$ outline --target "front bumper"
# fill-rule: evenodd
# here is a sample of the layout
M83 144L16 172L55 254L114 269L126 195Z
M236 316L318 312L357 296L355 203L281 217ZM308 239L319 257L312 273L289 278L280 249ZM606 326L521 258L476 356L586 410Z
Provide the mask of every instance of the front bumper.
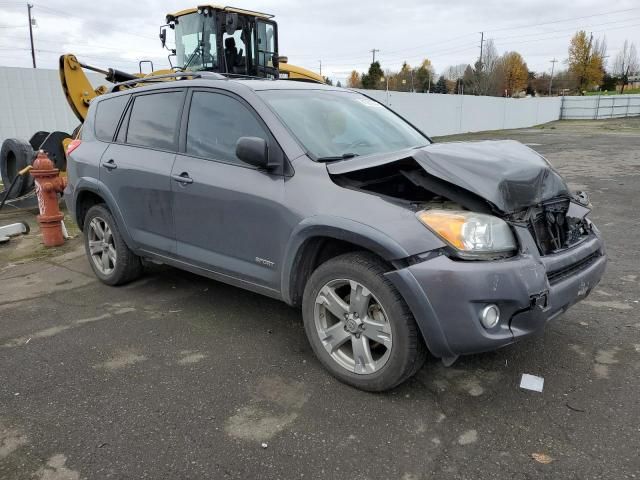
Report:
M566 311L573 304L586 297L599 282L604 272L607 260L602 239L595 228L593 232L579 244L559 253L542 257L532 243L527 241L528 232L519 232L523 252L515 257L499 261L457 261L442 255L386 274L403 296L417 321L428 347L433 355L444 358L496 349L543 330L546 322ZM488 304L497 304L501 311L499 324L491 329L485 329L479 321L480 312Z

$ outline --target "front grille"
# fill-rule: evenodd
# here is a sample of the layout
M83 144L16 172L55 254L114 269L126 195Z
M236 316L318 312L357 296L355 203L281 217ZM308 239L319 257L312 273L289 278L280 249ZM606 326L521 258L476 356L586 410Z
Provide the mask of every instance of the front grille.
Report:
M596 251L587 256L575 263L563 268L553 271L547 272L547 277L550 285L554 285L563 279L571 276L587 268L597 260L601 255L600 251Z
M556 199L545 203L541 206L534 209L530 218L529 229L532 235L535 240L541 255L545 255L558 252L570 247L578 242L588 234L588 228L584 219L568 217L569 203L569 199Z

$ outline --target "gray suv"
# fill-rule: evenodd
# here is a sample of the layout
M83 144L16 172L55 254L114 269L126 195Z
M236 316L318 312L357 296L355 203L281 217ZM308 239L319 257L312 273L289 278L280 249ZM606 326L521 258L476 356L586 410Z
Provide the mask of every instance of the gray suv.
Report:
M231 79L212 74L109 93L94 99L80 136L69 148L67 205L83 232L89 262L99 280L112 286L136 279L142 273L143 259L167 264L269 296L301 308L308 341L322 364L341 381L368 391L389 390L414 374L422 365L428 352L449 364L460 355L496 349L543 330L546 323L589 294L604 273L606 258L601 234L587 216L590 210L587 195L570 192L565 182L543 157L516 141L492 141L438 144L391 110L361 93L322 85L286 81Z

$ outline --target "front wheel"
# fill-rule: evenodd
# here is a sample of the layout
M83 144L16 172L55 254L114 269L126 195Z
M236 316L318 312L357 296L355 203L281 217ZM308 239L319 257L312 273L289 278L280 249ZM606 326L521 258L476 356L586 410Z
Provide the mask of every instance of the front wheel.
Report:
M363 390L380 391L391 389L413 375L422 365L426 357L426 350L413 316L399 293L384 274L387 270L386 265L374 255L364 252L357 252L339 256L324 263L312 274L305 288L303 300L303 315L306 334L315 353L324 366L339 380Z

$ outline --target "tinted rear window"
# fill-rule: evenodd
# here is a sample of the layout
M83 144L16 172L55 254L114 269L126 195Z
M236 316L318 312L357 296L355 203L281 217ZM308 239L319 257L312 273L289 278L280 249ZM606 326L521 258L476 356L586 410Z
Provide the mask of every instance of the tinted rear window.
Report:
M184 92L168 92L142 95L135 98L129 121L126 142L130 144L145 146L166 150L174 150L176 144L178 120L182 107Z
M103 100L98 103L95 120L95 133L97 138L102 141L111 142L118 124L130 95L124 95Z

